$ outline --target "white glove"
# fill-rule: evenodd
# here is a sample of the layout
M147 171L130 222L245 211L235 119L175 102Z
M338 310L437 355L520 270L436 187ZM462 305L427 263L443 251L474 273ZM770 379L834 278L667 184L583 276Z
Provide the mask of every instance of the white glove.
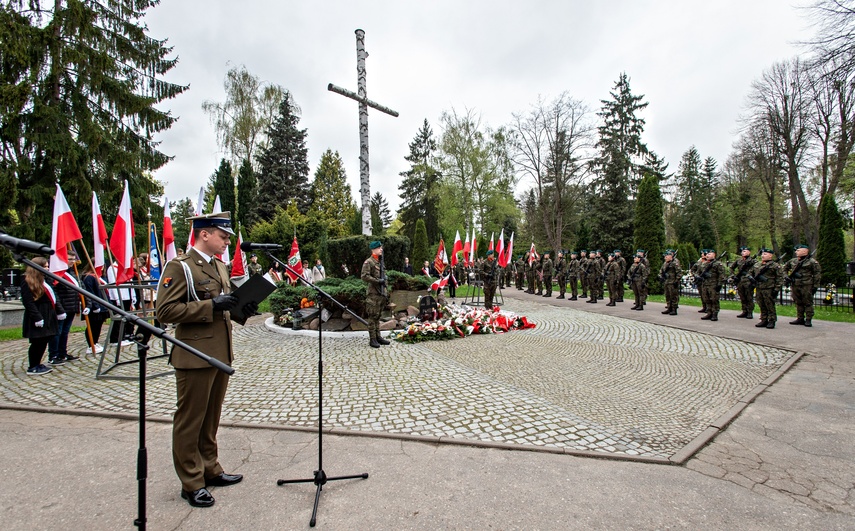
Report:
M82 315L86 316L89 315L91 310L87 307L88 308L84 308L82 312Z
M35 327L40 328L42 328L44 325L44 320L40 320L35 323Z
M101 311L101 309L99 308L97 308L93 310L92 313L100 313Z
M67 314L66 313L62 313L57 315L57 320L61 321L66 319L67 318Z

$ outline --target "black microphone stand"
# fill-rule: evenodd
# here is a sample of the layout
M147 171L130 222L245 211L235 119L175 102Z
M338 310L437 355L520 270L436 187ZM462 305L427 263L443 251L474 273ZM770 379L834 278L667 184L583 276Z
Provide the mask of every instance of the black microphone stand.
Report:
M330 477L326 476L323 466L323 372L322 337L323 321L319 313L318 340L318 390L319 394L318 405L318 468L313 473L313 477L304 479L277 480L277 485L293 483L315 483L316 491L311 519L309 523L310 527L315 527L320 495L324 484L331 481L350 479L368 479L368 473ZM303 283L313 289L319 295L350 314L360 322L367 325L367 322L315 284L306 280L287 264L272 255L270 251L266 251L266 255L275 262L282 266Z
M230 375L234 373L233 368L166 334L165 330L156 327L144 320L73 283L43 268L23 256L20 242L31 243L26 240L20 240L0 232L0 243L12 251L15 260L36 270L80 294L99 303L138 327L135 338L139 360L139 446L137 455L138 515L133 524L142 530L146 530L146 484L148 467L145 434L146 370L146 358L149 347L143 340L144 336L138 330L143 329L151 335L174 344L203 360L212 366ZM53 254L53 250L46 246L44 250L39 250L47 254Z

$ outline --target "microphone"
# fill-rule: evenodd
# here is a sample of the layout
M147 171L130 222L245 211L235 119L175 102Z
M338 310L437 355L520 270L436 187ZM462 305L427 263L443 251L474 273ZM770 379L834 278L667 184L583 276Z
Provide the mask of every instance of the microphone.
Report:
M242 242L240 248L244 251L260 250L265 251L269 251L278 250L282 249L282 245L270 243L262 243Z
M14 237L5 233L0 232L0 244L12 251L19 253L29 253L41 255L51 255L55 254L55 251L47 245L29 240Z

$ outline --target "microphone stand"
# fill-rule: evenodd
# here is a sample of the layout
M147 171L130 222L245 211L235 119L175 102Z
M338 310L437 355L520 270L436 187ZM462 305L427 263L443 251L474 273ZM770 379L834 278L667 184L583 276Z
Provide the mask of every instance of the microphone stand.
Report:
M143 340L143 334L138 331L142 329L158 338L169 342L191 353L216 368L230 375L234 373L233 368L169 335L163 330L134 315L98 296L90 293L84 289L36 264L23 256L21 242L32 243L12 237L0 231L0 243L13 253L15 260L40 272L49 278L82 295L99 303L138 327L135 337L140 365L139 376L139 446L137 455L138 515L133 524L142 530L146 530L146 484L148 467L145 437L146 367L146 358L149 347ZM45 245L44 254L53 254L53 250Z
M322 337L323 322L319 313L318 340L318 391L319 395L318 404L318 467L313 473L313 477L304 479L276 480L279 486L292 483L315 483L316 491L311 519L309 523L310 527L315 527L319 500L323 485L330 481L350 479L368 479L368 473L332 477L328 477L323 468L323 370ZM265 251L269 258L283 267L303 283L311 288L319 295L353 316L358 321L367 325L368 323L346 306L343 305L320 287L306 280L287 264L272 255L270 251Z

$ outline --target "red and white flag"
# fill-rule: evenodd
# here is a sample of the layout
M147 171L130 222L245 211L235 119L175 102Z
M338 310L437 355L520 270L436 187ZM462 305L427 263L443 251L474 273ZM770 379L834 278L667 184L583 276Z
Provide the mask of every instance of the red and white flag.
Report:
M463 245L460 239L459 234L459 229L456 233L455 238L453 245L451 258L450 262L451 266L455 266L458 262L458 253L463 250Z
M501 267L507 267L507 257L504 251L504 242L503 229L502 229L497 245L496 252L498 265Z
M134 277L133 259L134 261L133 250L134 228L128 183L125 179L124 190L117 217L110 240L110 246L114 259L118 265L116 276L116 284L122 284Z
M81 233L59 184L57 184L55 202L53 212L51 246L56 252L50 257L49 270L55 273L65 273L69 267L68 262L68 245L69 243L82 238Z
M104 253L108 243L107 232L97 197L93 190L92 203L92 218L94 242L93 264L96 275L100 278L103 274L103 269L105 264Z
M219 258L227 265L230 263L230 259L229 246L227 246L223 254L215 255ZM214 203L212 212L217 213L222 212L222 209L220 201L219 195L217 195Z
M488 250L494 250L494 232L491 233L491 238L489 244Z
M477 239L473 228L471 245L469 255L469 265L473 264L476 256L476 247Z
M203 206L204 198L204 187L200 187L200 189L194 213L194 216L198 216L202 215ZM192 224L191 224L188 243L186 250L188 252L193 247L195 243L195 239L192 228Z
M289 255L288 262L289 267L295 271L298 275L303 276L303 269L301 257L297 240L295 235L292 245L291 251ZM290 271L286 270L286 274L293 283L298 279Z
M451 275L447 275L435 281L431 284L430 291L435 291L440 290L447 285L448 282Z
M440 277L448 264L448 259L445 248L444 240L441 238L435 258L434 263L434 267Z
M233 260L230 278L235 285L239 286L245 282L248 278L248 271L245 254L241 248L242 241L242 234L239 230L236 245L236 253Z
M513 262L513 249L514 233L513 231L509 241L509 242L505 260L506 264L509 264Z
M530 265L539 260L539 255L537 254L534 242L532 242L530 250L529 263Z
M164 258L164 264L177 256L177 251L175 245L174 231L172 225L171 214L168 197L164 197L164 204L163 242Z
M469 257L471 248L468 229L467 229L465 242L463 248L463 255L464 265L468 265L469 261Z

